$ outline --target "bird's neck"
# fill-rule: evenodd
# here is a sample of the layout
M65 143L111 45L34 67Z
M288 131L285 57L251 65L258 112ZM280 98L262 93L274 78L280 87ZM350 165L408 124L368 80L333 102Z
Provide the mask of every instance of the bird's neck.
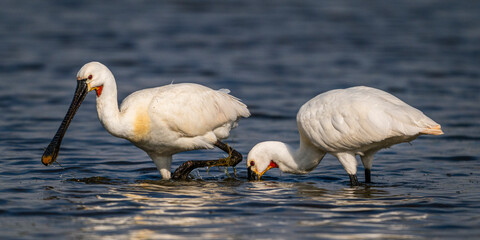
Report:
M282 172L286 172L300 174L304 174L309 172L316 168L326 153L320 151L316 148L301 141L299 149L295 149L285 143L285 149L277 154L278 162L276 162Z
M106 130L113 135L118 137L122 137L122 128L120 112L118 107L117 94L117 87L113 76L107 81L106 81L101 89L101 93L97 92L97 97L96 102L98 118Z

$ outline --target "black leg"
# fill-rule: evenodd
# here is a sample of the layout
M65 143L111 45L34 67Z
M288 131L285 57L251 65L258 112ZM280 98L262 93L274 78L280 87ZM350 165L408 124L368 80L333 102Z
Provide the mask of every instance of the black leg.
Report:
M238 152L226 144L218 140L214 145L220 149L224 151L230 155L226 158L222 158L217 160L191 160L184 163L176 169L173 174L172 179L182 179L184 180L188 178L189 173L193 170L197 168L218 166L233 167L242 161L242 155Z
M361 184L358 182L357 175L355 174L351 175L349 175L350 179L350 182L351 186L358 186Z
M367 169L366 167L365 172L365 183L371 183L371 169Z

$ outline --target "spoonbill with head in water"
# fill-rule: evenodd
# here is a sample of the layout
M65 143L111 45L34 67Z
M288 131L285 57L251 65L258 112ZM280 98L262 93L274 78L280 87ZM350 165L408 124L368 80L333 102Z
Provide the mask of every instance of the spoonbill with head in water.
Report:
M242 160L241 154L220 141L228 137L231 129L235 127L239 119L250 115L246 105L240 102L240 100L228 94L228 90L213 90L204 86L190 83L174 84L137 91L125 98L119 109L117 99L117 89L114 76L106 66L98 62L91 62L84 65L77 74L77 86L74 97L66 115L53 139L46 149L42 157L42 163L48 165L56 161L62 139L74 115L85 97L89 91L95 90L97 95L96 102L98 117L105 129L114 136L126 139L147 153L154 162L164 179L172 178L170 170L173 154L194 149L211 149L215 146L230 154L227 158L208 161L187 161L174 172L173 178L186 178L190 171L198 167L223 166L234 166Z
M284 143L276 141L262 142L254 146L248 154L247 161L248 176L249 180L259 179L267 171L272 168L278 168L283 172L298 174L305 174L316 168L327 152L337 157L350 177L350 185L359 185L357 178L357 162L355 156L359 154L365 169L365 182L371 183L371 171L374 154L381 149L403 142L409 142L421 135L443 135L440 125L419 111L389 93L377 89L361 86L350 88L333 90L319 95L310 100L301 107L297 115L297 122L300 138L300 144L299 149L295 149Z

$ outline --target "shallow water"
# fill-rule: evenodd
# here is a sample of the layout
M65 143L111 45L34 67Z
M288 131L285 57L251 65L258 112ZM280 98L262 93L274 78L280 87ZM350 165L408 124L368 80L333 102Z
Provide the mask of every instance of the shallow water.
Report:
M340 1L325 3L318 1L166 1L125 1L113 4L96 1L39 1L35 2L3 1L0 12L0 144L2 167L0 171L0 234L2 239L173 239L182 238L205 239L301 239L326 238L349 239L428 239L477 238L480 234L479 146L480 134L480 44L480 3L471 1L358 2ZM331 89L360 85L367 85L388 91L421 110L441 124L446 134L441 136L423 136L409 144L401 144L377 153L373 169L373 184L351 188L346 174L337 160L328 155L310 175L297 176L270 170L261 182L246 182L245 161L238 166L236 177L232 169L200 169L194 172L196 180L184 182L162 181L153 163L146 154L126 141L112 137L101 126L96 115L94 94L88 96L73 121L64 139L58 165L47 168L41 164L40 158L66 112L76 84L75 74L84 63L94 60L104 62L116 76L121 100L135 90L172 83L195 82L214 88L227 88L249 106L253 116L243 120L227 141L245 155L255 143L266 140L279 140L298 146L295 116L300 106L315 95ZM213 159L225 154L216 150L184 152L175 156L173 168L190 159ZM363 168L359 165L359 180L363 182Z

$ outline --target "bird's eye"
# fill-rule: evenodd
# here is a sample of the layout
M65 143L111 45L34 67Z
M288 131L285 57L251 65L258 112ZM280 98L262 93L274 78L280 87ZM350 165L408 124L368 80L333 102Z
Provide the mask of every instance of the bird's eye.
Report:
M250 163L250 166L254 166L255 164L254 160L253 162L252 160Z
M89 75L88 78L90 80L94 77L91 75Z

